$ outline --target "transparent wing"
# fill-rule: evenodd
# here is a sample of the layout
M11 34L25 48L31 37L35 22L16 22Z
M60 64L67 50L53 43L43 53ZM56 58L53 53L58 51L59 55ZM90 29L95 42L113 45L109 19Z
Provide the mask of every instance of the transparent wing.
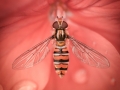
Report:
M22 54L17 58L15 60L12 65L12 68L15 69L23 69L31 67L33 67L33 65L37 64L39 62L43 59L44 59L47 54L49 51L48 47L47 47L49 43L52 38L52 36L48 38L42 42L33 47Z
M95 50L80 42L73 38L74 37L69 36L68 37L70 40L73 46L72 49L73 53L83 62L91 66L97 67L100 68L106 68L110 66L109 63L109 62L106 57L101 54Z

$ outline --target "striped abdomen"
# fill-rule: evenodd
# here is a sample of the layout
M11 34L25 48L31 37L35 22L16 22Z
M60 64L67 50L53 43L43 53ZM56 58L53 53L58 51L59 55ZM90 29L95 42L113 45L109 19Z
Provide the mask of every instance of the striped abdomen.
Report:
M69 60L69 53L66 46L62 45L60 46L56 46L54 52L53 59L54 57L54 64L56 73L58 74L61 79L65 74L67 72Z

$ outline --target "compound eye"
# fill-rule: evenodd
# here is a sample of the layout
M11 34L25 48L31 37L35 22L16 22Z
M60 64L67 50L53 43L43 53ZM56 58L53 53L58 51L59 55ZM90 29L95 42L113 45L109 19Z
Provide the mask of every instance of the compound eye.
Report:
M64 29L68 27L68 24L64 21L63 20L62 27Z
M68 27L68 24L64 21L63 21L61 26L59 26L57 21L55 22L54 22L52 26L54 27L52 28L59 29L64 29Z
M54 27L52 28L58 29L59 27L57 20L56 22L54 22L52 26Z

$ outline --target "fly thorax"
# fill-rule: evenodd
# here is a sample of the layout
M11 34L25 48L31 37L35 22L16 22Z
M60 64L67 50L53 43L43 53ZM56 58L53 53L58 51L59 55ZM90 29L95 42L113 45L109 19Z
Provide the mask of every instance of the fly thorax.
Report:
M63 30L58 30L57 35L58 40L59 39L64 37L64 33Z
M64 41L65 39L65 34L64 30L57 30L56 36L56 40L59 41Z

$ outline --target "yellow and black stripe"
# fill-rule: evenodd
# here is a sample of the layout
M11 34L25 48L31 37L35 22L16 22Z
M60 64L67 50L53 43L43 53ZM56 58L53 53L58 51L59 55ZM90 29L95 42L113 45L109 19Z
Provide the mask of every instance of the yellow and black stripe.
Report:
M69 53L66 46L58 46L58 44L55 48L53 56L54 60L54 64L56 72L59 76L61 78L64 76L67 71L69 62Z

